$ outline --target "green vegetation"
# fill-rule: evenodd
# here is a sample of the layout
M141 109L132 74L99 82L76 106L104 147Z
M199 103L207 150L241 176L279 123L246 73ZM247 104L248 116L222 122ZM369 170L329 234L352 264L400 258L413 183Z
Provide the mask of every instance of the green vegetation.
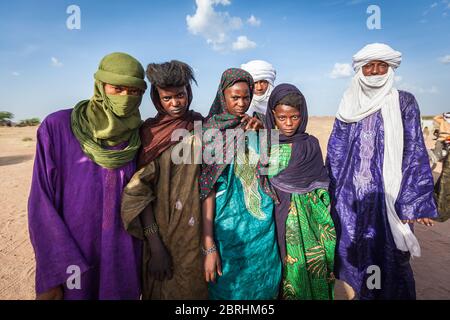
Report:
M32 126L36 126L40 124L40 119L38 118L33 118L29 119L22 120L16 125L19 127Z
M36 126L40 124L41 122L39 118L33 118L21 120L18 124L13 123L12 120L14 118L14 114L10 112L4 111L0 111L0 126L16 126L21 127L32 126Z
M15 117L14 116L11 112L1 111L0 112L0 126L12 126L12 122L11 119Z

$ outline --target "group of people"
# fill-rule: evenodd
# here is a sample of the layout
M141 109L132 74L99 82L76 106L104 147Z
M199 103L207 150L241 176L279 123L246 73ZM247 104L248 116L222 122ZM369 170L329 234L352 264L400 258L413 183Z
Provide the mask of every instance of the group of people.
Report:
M125 53L113 53L103 58L95 75L94 96L77 104L74 108L53 113L45 119L38 130L37 148L29 202L29 231L36 258L36 299L222 299L226 300L313 299L333 300L335 279L344 281L349 299L415 299L414 277L409 261L412 256L420 256L420 247L413 231L415 221L431 227L438 214L433 192L434 184L420 127L420 110L413 95L394 88L394 74L402 55L385 44L367 45L353 57L355 75L340 104L324 162L318 139L307 133L308 111L305 95L293 84L275 84L276 72L272 65L262 60L255 60L223 72L216 96L206 117L190 108L193 97L191 85L196 82L192 67L179 61L149 64L146 71L136 59ZM199 147L202 154L207 150L222 148L225 154L231 150L234 160L229 163L190 161L198 155ZM157 115L142 122L138 107L147 88L145 73L150 84L150 97L157 111ZM278 133L279 141L267 145L268 162L252 162L250 154L260 155L265 151L260 143L262 129ZM202 132L213 131L224 139L197 139L195 124L200 122ZM243 151L225 136L232 128L245 143ZM380 285L374 287L367 284L373 266L378 266ZM172 161L181 143L185 152L182 163ZM173 133L181 129L190 133L181 141L173 138ZM78 286L73 286L74 270L78 270Z

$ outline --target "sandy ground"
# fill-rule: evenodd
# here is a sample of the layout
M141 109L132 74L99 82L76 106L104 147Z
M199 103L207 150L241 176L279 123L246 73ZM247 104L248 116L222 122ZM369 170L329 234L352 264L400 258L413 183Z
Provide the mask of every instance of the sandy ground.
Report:
M34 254L29 239L27 220L27 200L30 187L36 139L36 128L8 128L0 127L0 254L0 299L34 299L34 283L35 269ZM450 299L450 279L449 275L450 267L450 220L445 223L438 223L432 228L427 228L420 225L416 227L416 233L421 243L423 257L413 260L412 264L416 278L417 295L418 299ZM319 139L325 156L327 141L332 129L333 117L310 117L308 131L313 134ZM336 299L344 299L342 283L338 283L336 287ZM431 141L427 141L428 146L432 145ZM439 168L434 173L437 177ZM32 141L27 141L30 137Z

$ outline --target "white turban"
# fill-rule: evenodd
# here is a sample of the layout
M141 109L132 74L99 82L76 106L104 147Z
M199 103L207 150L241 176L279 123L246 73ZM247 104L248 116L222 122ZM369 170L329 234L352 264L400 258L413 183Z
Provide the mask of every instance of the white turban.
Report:
M402 59L402 53L396 51L389 46L385 44L379 43L373 43L366 46L353 56L353 67L356 72L363 66L367 64L372 61L377 60L383 61L387 63L394 69L398 68L401 63Z
M394 86L395 75L394 70L401 64L401 53L384 44L375 43L365 47L353 57L353 63L356 73L349 88L343 96L337 115L338 119L346 123L353 123L358 122L380 111L383 119L384 135L383 180L388 221L397 248L402 251L409 251L412 256L420 256L421 252L419 243L408 224L403 224L396 211L395 204L400 191L403 178L402 163L404 147L403 134L403 124L398 91ZM373 60L385 61L390 67L385 75L365 76L361 67Z
M263 80L268 81L273 87L276 77L276 71L273 66L269 63L265 61L261 60L254 60L241 65L241 69L245 70L251 74L255 82Z
M241 65L241 70L242 69L250 73L253 78L255 82L265 80L269 82L268 90L261 96L254 95L250 106L247 112L249 115L253 115L254 111L265 115L266 112L268 100L272 91L274 87L274 83L276 78L276 71L271 64L265 61L261 60L254 60Z

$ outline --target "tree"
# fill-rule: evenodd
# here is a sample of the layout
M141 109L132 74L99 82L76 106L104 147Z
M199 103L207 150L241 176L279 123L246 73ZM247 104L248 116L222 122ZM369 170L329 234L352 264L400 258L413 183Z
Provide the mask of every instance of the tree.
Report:
M12 120L10 119L14 118L14 116L11 112L4 111L0 111L0 121L5 121Z
M40 124L40 119L38 118L33 118L29 119L21 120L17 126L19 127L32 126L36 126Z
M1 111L0 114L0 126L6 126L11 127L13 124L11 120L14 116L11 112L3 111Z

